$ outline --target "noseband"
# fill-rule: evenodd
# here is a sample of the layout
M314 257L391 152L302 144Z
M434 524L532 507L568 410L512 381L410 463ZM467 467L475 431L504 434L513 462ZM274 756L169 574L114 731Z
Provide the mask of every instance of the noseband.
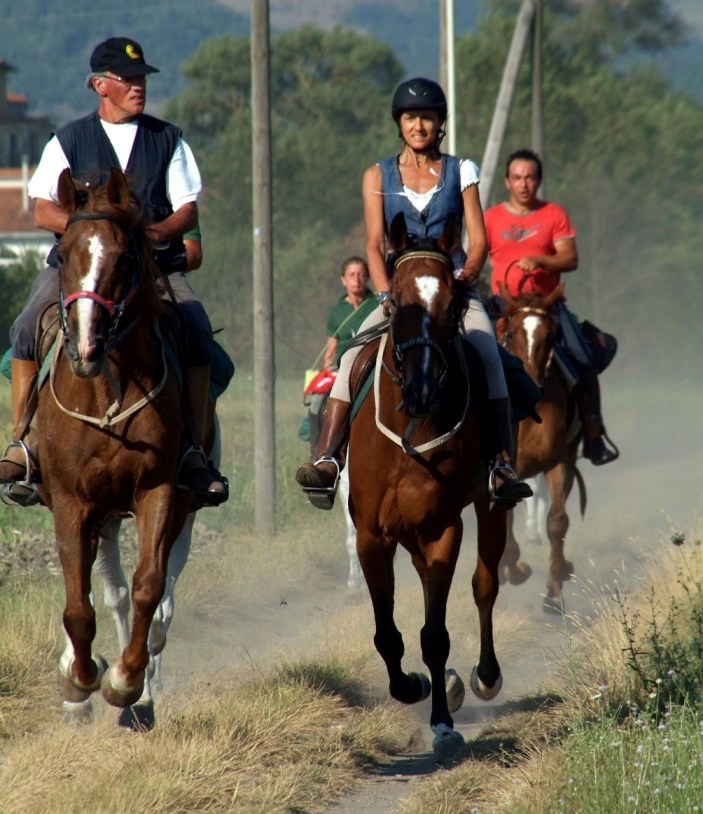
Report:
M110 350L114 345L118 326L124 311L136 293L138 286L137 265L136 261L139 255L132 230L125 226L124 222L121 218L106 212L77 212L70 216L66 225L66 231L76 222L86 220L104 220L116 223L126 231L129 244L129 255L135 262L131 263L132 269L132 278L130 286L125 296L119 301L109 300L94 292L81 290L75 292L65 297L62 290L59 291L59 318L62 331L66 337L69 333L68 318L68 306L75 301L82 299L90 299L108 311L111 320L105 349Z

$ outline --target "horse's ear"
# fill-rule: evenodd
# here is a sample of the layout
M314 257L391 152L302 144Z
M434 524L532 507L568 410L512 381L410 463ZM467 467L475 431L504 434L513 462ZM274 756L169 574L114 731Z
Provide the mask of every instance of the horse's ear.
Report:
M393 251L400 251L405 249L408 243L408 238L407 227L404 215L401 211L394 217L389 230L389 242Z
M461 224L456 215L450 214L445 222L443 231L439 238L438 242L439 248L447 254L451 255L456 251L461 248Z
M60 208L69 213L74 211L87 200L87 192L77 185L74 181L69 168L65 168L61 173L58 180L58 201Z
M130 203L130 194L128 184L125 175L119 168L112 166L110 172L110 176L107 185L107 196L110 203L121 209L125 209L129 207Z
M549 294L545 299L544 303L546 307L550 307L556 301L563 298L564 288L565 288L564 283L560 282Z

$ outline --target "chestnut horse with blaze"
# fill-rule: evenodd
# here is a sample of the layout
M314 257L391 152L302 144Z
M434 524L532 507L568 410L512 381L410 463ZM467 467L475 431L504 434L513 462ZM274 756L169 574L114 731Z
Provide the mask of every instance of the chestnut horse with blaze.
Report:
M435 734L433 745L438 754L451 753L464 742L460 733L454 731L451 714L463 702L463 685L454 670L445 670L451 644L445 621L447 601L462 541L462 509L473 502L478 524L478 560L472 583L480 624L480 657L471 677L472 690L483 700L494 698L503 683L493 644L492 613L499 588L498 568L505 544L506 514L489 512L488 467L477 413L471 401L464 341L458 331L464 306L454 278L451 257L461 238L459 223L452 217L439 240L409 239L402 214L392 222L389 238L393 251L389 258L390 310L389 331L382 338L377 360L374 385L351 424L349 451L351 516L356 527L358 556L372 601L376 629L374 643L388 670L390 696L409 705L432 695L431 725ZM423 586L426 619L420 633L422 657L431 675L404 672L401 665L405 645L394 620L394 558L398 543L408 551Z
M150 244L123 174L113 167L108 182L95 188L75 184L68 169L59 178L59 204L70 216L59 244L60 270L59 333L48 382L39 392L35 427L43 484L41 494L53 514L55 534L65 585L64 629L68 643L60 661L65 707L86 702L99 687L108 703L125 708L140 699L149 658L148 639L152 620L164 590L169 552L190 507L190 492L175 500L181 425L181 399L177 377L171 374L157 320L164 307L159 300ZM90 652L97 627L91 598L91 568L96 557L100 529L110 517L131 514L136 518L140 553L132 584L133 617L129 641L112 667Z
M564 543L569 524L566 503L576 478L581 500L581 515L585 510L585 486L576 466L577 453L582 434L575 396L570 390L555 362L555 348L559 330L556 310L558 302L563 296L563 284L559 284L548 296L528 292L513 298L505 289L500 293L506 303L505 310L496 322L496 334L506 349L521 359L527 372L542 389L543 397L536 409L543 422L539 424L529 417L518 424L515 467L520 478L533 477L544 472L549 494L549 506L546 522L550 548L547 593L542 606L546 612L561 613L563 608L562 590L564 582L570 579L574 569L572 563L564 557ZM529 566L519 562L520 550L513 532L511 511L505 553L500 571L512 584L521 584L530 574Z

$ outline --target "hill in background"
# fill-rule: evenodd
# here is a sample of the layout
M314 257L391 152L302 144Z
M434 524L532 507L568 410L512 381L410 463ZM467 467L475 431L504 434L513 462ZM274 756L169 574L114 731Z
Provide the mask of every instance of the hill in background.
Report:
M227 32L235 36L248 35L250 0L199 0L198 4L182 0L121 0L120 4L99 0L73 0L48 4L43 0L0 0L0 55L18 70L9 77L8 88L29 98L31 114L49 114L58 125L90 109L92 101L83 85L93 45L108 36L130 35L142 44L149 62L162 69L150 85L150 109L157 109L160 103L182 90L181 65L204 40ZM271 0L271 27L274 34L310 22L324 28L338 25L358 28L391 45L405 67L406 75L438 75L439 2L416 0ZM697 0L673 0L671 5L687 22L692 41L658 56L657 61L676 89L687 91L703 102L703 10ZM455 3L455 30L457 35L473 30L485 6L481 0L463 0Z

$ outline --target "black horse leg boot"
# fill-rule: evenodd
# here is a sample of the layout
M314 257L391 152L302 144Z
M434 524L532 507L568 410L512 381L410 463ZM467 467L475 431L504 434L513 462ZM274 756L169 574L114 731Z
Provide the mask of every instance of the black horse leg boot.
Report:
M317 459L314 463L306 462L296 471L296 479L312 504L318 508L329 510L334 504L340 473L345 463L349 432L349 416L351 409L351 404L335 398L329 398L317 448Z

